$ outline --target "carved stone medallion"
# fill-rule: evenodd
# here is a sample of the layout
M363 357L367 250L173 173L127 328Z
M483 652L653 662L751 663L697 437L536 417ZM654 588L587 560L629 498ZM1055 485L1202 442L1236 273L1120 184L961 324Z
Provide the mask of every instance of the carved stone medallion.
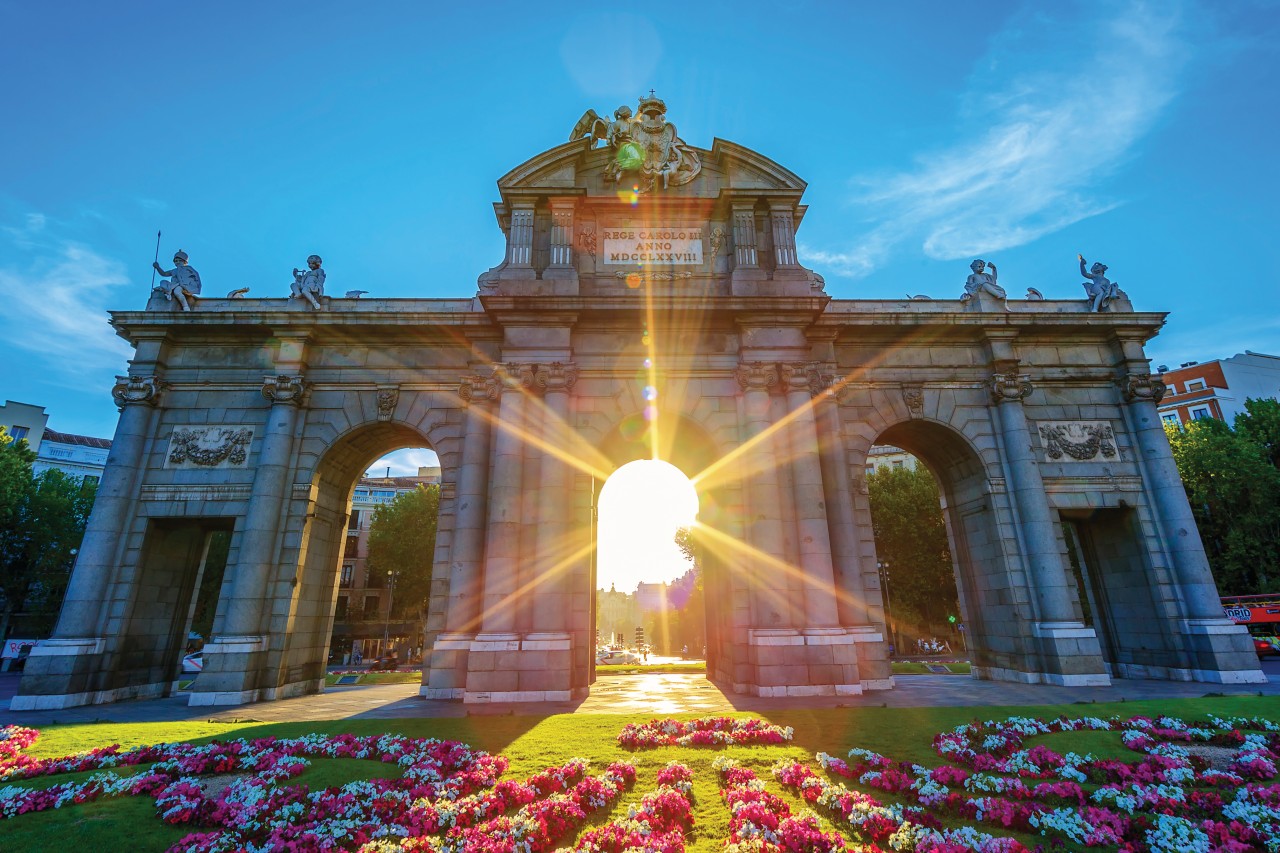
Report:
M250 426L211 426L175 429L171 437L165 465L170 468L195 468L202 469L225 468L243 468L247 466L248 454L254 431Z
M387 386L378 388L377 397L377 415L379 421L390 421L393 415L398 402L400 392L398 386Z
M1064 463L1115 459L1118 455L1113 428L1106 421L1061 421L1040 423L1038 427L1041 440L1044 446L1046 461Z

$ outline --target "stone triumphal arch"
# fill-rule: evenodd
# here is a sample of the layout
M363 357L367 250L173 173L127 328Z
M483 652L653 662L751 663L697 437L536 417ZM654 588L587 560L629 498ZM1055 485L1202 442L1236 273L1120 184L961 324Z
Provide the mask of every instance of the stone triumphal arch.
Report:
M330 298L318 256L282 298L216 298L183 266L141 311L112 312L111 323L136 351L113 392L122 414L56 634L32 653L13 708L50 708L170 693L210 533L230 531L230 551L203 673L192 687L191 704L228 704L321 691L350 497L359 472L391 449L427 445L439 453L443 479L422 695L470 702L560 700L585 695L593 681L592 498L612 469L652 454L681 466L716 505L707 570L709 676L731 690L764 696L854 694L893 687L864 472L872 443L892 443L916 453L939 479L976 676L1080 686L1128 676L1224 682L1261 681L1248 637L1225 618L1155 407L1163 388L1143 352L1165 315L1137 311L1095 265L1085 295L1074 278L1046 288L1055 298L1006 299L991 265L977 263L951 299L833 300L795 250L805 182L766 156L717 138L707 150L684 143L653 96L609 122L587 111L569 142L539 154L501 177L495 211L508 247L503 262L479 276L478 294L458 299ZM1096 596L1093 623L1086 625L1064 538L1083 541Z

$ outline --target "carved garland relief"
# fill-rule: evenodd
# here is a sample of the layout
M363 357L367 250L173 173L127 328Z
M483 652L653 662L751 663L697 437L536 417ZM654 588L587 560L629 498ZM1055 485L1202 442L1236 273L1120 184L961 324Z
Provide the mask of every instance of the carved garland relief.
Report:
M166 467L177 468L242 468L247 466L248 452L254 431L252 427L233 426L223 427L176 428L172 435L166 460Z
M1060 422L1044 422L1039 424L1039 434L1045 449L1045 461L1063 463L1092 461L1099 459L1115 459L1118 455L1113 429L1108 422L1064 421Z

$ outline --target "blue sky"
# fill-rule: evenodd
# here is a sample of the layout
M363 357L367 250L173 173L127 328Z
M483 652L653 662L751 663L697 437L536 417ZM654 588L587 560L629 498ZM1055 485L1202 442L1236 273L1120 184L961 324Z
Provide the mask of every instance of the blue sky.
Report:
M106 311L145 305L157 228L163 228L162 258L183 247L212 294L249 286L251 296L286 296L291 270L314 251L324 255L330 291L362 289L374 296L471 296L479 274L502 259L502 240L491 209L497 178L529 157L562 142L586 107L605 113L655 88L684 141L708 149L716 136L760 150L809 181L809 212L799 234L802 262L820 271L836 299L959 295L972 257L992 258L1012 295L1034 286L1050 297L1084 297L1074 255L1104 261L1140 310L1171 310L1170 323L1148 350L1157 364L1204 360L1249 349L1280 354L1277 132L1280 8L1276 2L1045 4L1007 2L639 4L218 3L24 3L0 0L0 79L6 80L0 161L0 326L11 356L0 397L45 406L56 430L110 437L117 417L107 390L130 352L106 325Z

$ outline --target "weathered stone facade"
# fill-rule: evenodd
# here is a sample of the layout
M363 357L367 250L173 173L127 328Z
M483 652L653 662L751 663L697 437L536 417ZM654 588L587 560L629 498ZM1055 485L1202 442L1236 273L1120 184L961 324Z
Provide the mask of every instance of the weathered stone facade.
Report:
M728 142L682 151L638 193L621 192L612 149L581 138L537 156L501 178L496 212L509 244L504 262L483 275L475 299L328 299L316 310L299 299L201 299L186 313L158 298L145 311L113 312L112 324L137 350L115 392L122 418L55 637L32 654L14 708L43 708L165 694L171 691L208 530L232 530L231 554L194 704L236 703L321 690L352 487L370 462L399 447L428 445L440 454L443 485L422 695L476 702L581 697L593 681L591 530L595 494L612 469L657 451L697 480L713 552L706 564L709 676L736 691L762 695L839 695L892 687L864 470L872 444L893 444L915 454L939 477L974 670L980 678L1091 685L1122 675L1241 683L1263 680L1246 633L1225 619L1156 409L1160 391L1142 348L1163 324L1163 314L1134 312L1123 298L1094 313L1087 300L1004 301L980 292L965 300L831 300L795 252L804 182L768 158ZM1094 625L1086 627L1064 537L1076 537L1093 585Z

